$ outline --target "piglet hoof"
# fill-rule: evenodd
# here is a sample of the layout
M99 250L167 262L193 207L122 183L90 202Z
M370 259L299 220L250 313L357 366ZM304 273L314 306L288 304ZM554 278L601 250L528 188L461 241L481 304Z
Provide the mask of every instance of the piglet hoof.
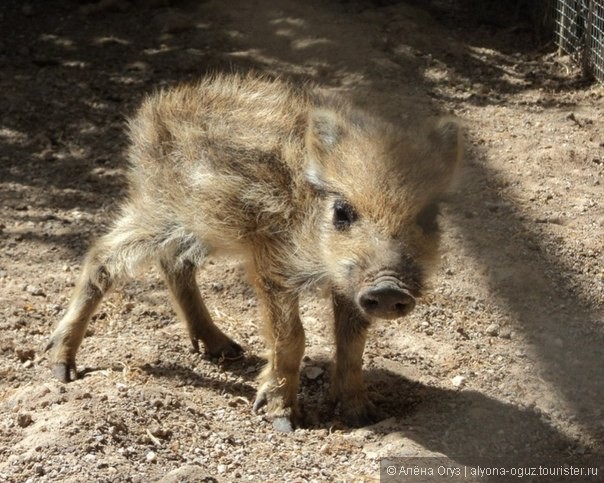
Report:
M241 359L244 354L244 350L240 345L233 341L229 340L227 343L217 348L210 349L206 349L206 353L212 358L229 361L233 361ZM200 352L199 339L191 339L192 347L192 352L196 353Z
M267 403L267 396L265 391L260 390L259 389L253 405L253 411L254 413L258 413L262 407L264 407Z
M75 361L67 362L57 362L52 365L52 373L55 378L60 381L66 383L71 381L77 379L77 375ZM56 348L59 344L57 342L57 338L53 334L44 349L45 352L51 351L51 360L57 360L56 353ZM54 355L52 352L53 348L55 351Z
M52 371L54 377L60 381L66 383L71 381L77 379L77 374L76 370L75 363L58 363L53 366Z
M293 432L295 428L293 421L293 417L287 416L289 415L272 416L270 414L266 415L272 420L273 429L278 432L289 433ZM257 414L260 410L260 409L267 405L268 401L267 394L266 390L260 389L257 394L256 398L253 405L253 411ZM287 410L282 412L288 413Z
M242 358L244 354L244 350L240 345L233 341L229 341L229 343L220 349L217 354L212 354L213 356L223 360L232 361L238 360Z
M200 352L200 348L198 339L195 338L191 338L191 342L192 346L190 350L191 352L192 353L198 353Z
M288 417L283 416L281 417L275 417L272 422L274 430L280 432L286 433L290 433L294 431L294 426L292 422Z

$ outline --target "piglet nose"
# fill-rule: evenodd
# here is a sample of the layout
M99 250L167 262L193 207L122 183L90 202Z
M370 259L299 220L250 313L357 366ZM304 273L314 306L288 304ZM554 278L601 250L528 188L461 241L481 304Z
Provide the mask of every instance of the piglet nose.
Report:
M382 283L366 288L360 292L357 299L360 307L366 314L375 317L386 319L392 319L404 316L411 312L415 306L416 302L414 297L409 293L395 284L387 283Z

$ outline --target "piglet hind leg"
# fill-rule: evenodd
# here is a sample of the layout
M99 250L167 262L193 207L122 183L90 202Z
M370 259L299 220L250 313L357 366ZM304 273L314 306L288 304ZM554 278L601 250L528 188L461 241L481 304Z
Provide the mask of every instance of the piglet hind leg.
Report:
M45 350L51 350L50 357L53 375L62 382L69 382L77 377L76 364L75 360L77 352L86 332L89 320L101 301L104 295L112 286L112 278L106 266L96 260L96 253L92 252L88 257L82 274L73 294L71 302L65 314L51 336Z
M50 360L54 376L65 383L77 378L76 363L76 354L85 335L89 321L106 293L112 288L116 281L124 279L137 266L152 255L154 251L151 236L131 223L131 217L124 216L116 224L112 231L98 240L89 251L85 259L83 269L76 286L66 313L52 333L46 348L50 353Z
M220 330L214 323L202 299L195 277L196 267L191 261L176 261L163 258L160 262L160 266L167 284L175 310L186 325L194 351L199 352L199 341L201 340L210 356L228 360L233 360L241 358L243 354L243 349Z

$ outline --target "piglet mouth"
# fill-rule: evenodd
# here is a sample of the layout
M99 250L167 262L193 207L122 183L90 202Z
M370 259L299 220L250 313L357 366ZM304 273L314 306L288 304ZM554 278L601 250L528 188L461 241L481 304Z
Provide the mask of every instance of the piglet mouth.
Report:
M416 304L416 298L419 294L419 290L414 290L402 283L398 278L391 275L382 275L372 281L372 283L365 286L358 293L356 299L357 303L364 313L370 316L385 319L394 319L405 316L413 310Z

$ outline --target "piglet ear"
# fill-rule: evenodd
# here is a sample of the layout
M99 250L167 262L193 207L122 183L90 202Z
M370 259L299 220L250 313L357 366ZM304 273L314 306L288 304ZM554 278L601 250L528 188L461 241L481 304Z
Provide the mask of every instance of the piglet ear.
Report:
M338 113L331 109L319 107L312 110L309 115L306 137L307 160L306 171L306 176L309 182L320 189L325 189L326 185L324 175L328 168L328 160L331 154L336 150L344 135L345 131L342 121Z
M458 179L464 154L463 129L460 120L448 117L437 120L428 133L428 140L434 151L435 156L446 182L450 186Z
M333 110L321 108L314 108L309 115L309 124L307 132L307 146L310 151L319 151L326 154L333 150L339 143L344 133L344 129L338 114Z

